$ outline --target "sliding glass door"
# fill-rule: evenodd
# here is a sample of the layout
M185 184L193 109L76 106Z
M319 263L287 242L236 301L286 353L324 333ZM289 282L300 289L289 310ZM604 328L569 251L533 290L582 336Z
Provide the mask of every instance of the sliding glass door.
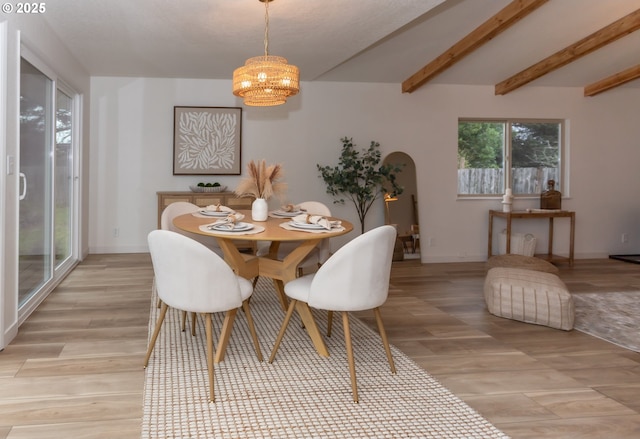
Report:
M74 163L73 144L73 98L59 88L56 92L55 146L54 167L54 176L53 181L55 189L53 199L55 208L53 214L54 228L55 268L58 268L72 257L73 231L74 184L73 167Z
M22 57L20 80L20 183L19 228L19 256L18 301L19 315L29 314L53 287L60 275L59 271L75 262L74 245L77 241L73 219L76 207L74 184L74 94L64 90L51 73L45 73L46 68Z
M19 308L52 277L52 265L51 260L52 250L51 228L52 221L51 194L52 156L51 152L53 128L53 81L30 63L22 58L21 63L20 127L20 179L21 187L19 217Z

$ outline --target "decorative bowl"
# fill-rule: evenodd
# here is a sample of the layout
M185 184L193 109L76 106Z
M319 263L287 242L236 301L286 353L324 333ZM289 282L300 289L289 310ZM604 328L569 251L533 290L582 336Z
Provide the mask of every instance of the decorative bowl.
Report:
M192 186L189 186L191 191L196 193L209 192L222 192L226 190L228 186L223 186L207 187L191 185Z

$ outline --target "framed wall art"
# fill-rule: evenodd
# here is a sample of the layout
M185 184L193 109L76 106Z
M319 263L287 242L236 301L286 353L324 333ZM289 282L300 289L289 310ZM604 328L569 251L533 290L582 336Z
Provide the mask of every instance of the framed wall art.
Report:
M173 175L241 175L241 129L242 107L196 107L174 106L174 156Z

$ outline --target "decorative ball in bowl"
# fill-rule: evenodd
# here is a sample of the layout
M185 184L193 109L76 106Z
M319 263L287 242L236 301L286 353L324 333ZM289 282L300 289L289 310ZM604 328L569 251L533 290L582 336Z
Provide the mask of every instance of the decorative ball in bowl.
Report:
M225 191L227 187L220 184L221 183L200 183L196 185L191 185L190 188L192 192L220 192Z

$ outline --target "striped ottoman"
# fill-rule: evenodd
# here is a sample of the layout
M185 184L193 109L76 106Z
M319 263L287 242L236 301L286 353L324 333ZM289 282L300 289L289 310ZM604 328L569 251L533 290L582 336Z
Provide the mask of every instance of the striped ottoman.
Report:
M484 296L489 312L497 316L534 324L542 325L564 330L572 330L574 322L574 306L572 297L564 283L555 274L519 268L497 267L489 270L485 279L484 288Z
M489 258L486 265L488 270L492 268L499 267L520 268L551 273L555 274L559 274L559 270L556 266L545 260L535 257L513 254L506 254L502 255L497 255Z

